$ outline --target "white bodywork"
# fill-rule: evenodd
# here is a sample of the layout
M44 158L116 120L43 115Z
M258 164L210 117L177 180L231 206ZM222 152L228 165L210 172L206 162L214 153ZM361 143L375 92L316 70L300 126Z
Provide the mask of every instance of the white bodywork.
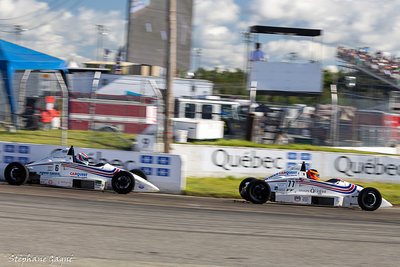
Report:
M64 149L56 152L45 158L26 165L31 175L40 175L40 184L63 187L78 187L99 190L113 189L111 182L114 175L118 172L122 170L107 163L94 166L86 165L74 162L74 155L68 155L69 148ZM158 192L159 190L156 186L141 177L137 175L133 174L135 181L135 185L132 191L135 192ZM76 186L78 184L81 186Z
M290 167L273 175L263 179L270 187L272 194L271 201L290 203L326 205L333 206L359 207L358 200L358 194L365 188L339 179L331 179L327 181L319 181L307 178L306 171L301 171L301 163ZM382 202L380 208L393 206L388 201L382 198Z

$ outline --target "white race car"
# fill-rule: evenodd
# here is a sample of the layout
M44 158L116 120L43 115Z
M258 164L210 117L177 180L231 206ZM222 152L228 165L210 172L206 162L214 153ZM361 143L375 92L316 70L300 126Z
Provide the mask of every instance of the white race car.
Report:
M360 207L362 210L373 211L381 207L390 207L393 205L383 198L377 189L370 187L366 188L338 179L331 179L327 181L321 181L308 178L305 163L302 164L297 164L264 179L246 178L240 183L239 192L244 199L256 204L262 204L269 200L275 202L322 205L333 206Z
M112 189L118 193L122 194L126 194L132 191L137 192L157 192L160 190L154 185L147 181L147 176L141 169L135 169L128 171L117 168L107 163L102 163L94 165L87 165L76 162L73 145L71 148L67 148L57 151L49 156L38 161L32 162L26 165L19 162L13 162L7 165L4 172L5 180L12 185L21 185L27 182L53 186L83 188L99 190Z

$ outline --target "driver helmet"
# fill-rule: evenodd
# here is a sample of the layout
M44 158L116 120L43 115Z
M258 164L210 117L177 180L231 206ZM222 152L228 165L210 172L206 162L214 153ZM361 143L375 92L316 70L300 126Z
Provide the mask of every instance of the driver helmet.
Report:
M307 175L309 179L320 180L319 176L319 172L315 169L311 169L307 171Z
M88 156L84 153L79 153L76 158L76 160L78 163L82 163L83 164L88 165Z

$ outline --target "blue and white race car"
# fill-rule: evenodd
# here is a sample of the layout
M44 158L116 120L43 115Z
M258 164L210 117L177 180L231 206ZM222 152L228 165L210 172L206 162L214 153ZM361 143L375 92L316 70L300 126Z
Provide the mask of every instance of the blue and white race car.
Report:
M94 165L88 165L79 163L76 159L73 146L69 147L56 152L45 158L25 165L19 162L13 162L7 165L4 172L5 180L12 185L21 185L27 182L53 186L83 188L101 190L112 189L118 193L122 194L126 194L130 192L159 192L158 188L147 180L146 174L141 169L135 169L128 171L117 168L107 163L102 163Z
M291 166L285 170L263 179L258 179L250 177L245 179L240 183L239 192L243 199L256 204L262 204L269 200L273 202L277 202L334 206L359 207L364 210L373 211L379 208L393 206L387 200L383 199L380 193L377 189L370 187L366 188L338 179L331 179L327 181L323 181L311 179L309 174L313 171L319 173L314 170L306 170L305 163Z

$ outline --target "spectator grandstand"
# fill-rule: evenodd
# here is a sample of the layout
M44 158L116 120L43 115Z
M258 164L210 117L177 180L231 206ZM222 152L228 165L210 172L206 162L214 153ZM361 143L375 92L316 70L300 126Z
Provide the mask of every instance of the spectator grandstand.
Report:
M400 90L400 58L396 58L396 56L386 52L377 51L373 55L370 51L368 47L365 47L354 49L345 48L340 46L338 48L338 58L365 70L372 74L376 75L381 79L390 84Z

